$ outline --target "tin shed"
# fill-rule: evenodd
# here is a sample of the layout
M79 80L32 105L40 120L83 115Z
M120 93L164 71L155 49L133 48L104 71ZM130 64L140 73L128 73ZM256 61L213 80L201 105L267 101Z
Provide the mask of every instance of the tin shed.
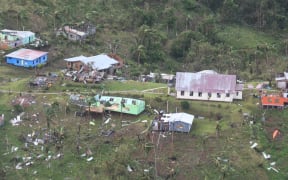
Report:
M170 118L169 119L169 131L188 132L186 133L190 132L194 118L194 115L189 114L185 113L181 112L183 113L175 113L171 114Z

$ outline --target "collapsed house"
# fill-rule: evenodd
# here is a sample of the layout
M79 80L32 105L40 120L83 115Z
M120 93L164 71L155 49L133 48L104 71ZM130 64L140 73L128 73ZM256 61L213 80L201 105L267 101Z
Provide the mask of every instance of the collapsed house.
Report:
M114 74L115 73L117 69L121 68L123 65L123 61L119 61L105 54L101 54L95 56L87 57L82 55L80 56L69 58L64 59L65 62L66 60L66 67L68 71L67 73L66 71L66 76L70 76L75 81L79 81L98 82L106 76L110 74ZM117 56L117 59L122 59Z
M6 50L19 47L30 43L34 42L36 38L34 33L30 31L21 31L5 29L0 31L0 50Z
M275 78L277 88L281 89L286 90L288 89L288 73L286 72L282 72L284 73L279 73Z
M71 95L70 97L70 101L71 103L79 106L84 107L85 111L88 112L102 113L105 111L117 112L134 115L137 115L144 111L145 107L145 101L136 99L123 97L107 96L103 96L97 95L93 97L88 98L84 96L80 95Z
M180 113L161 114L158 117L153 120L152 125L152 130L157 131L170 131L185 132L189 133L191 129L193 123L194 117L195 116L187 113L182 112Z
M87 23L79 25L66 25L57 30L56 34L57 36L61 35L65 37L70 40L75 41L79 41L83 40L88 36L90 36L96 33L96 28L94 25Z
M205 70L197 73L181 72L176 72L176 83L175 88L177 92L176 97L179 99L184 99L214 101L231 102L235 99L242 99L243 84L238 84L236 80L236 75L230 75L218 74L217 72L209 70Z
M34 78L32 78L29 82L29 84L30 88L34 87L38 88L36 87L43 87L48 88L52 86L58 78L58 75L55 73L48 73L48 75L41 75L37 76Z

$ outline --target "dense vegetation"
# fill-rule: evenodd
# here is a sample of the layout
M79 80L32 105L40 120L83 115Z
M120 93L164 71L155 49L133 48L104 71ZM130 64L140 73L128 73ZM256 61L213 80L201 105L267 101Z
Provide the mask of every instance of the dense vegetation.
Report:
M48 39L51 45L50 50L50 63L55 67L61 67L61 60L65 57L77 56L83 54L91 55L114 52L121 56L131 68L131 75L135 76L150 71L174 72L179 71L197 71L205 69L213 69L222 73L234 73L244 80L261 79L270 80L276 72L281 72L287 68L286 59L288 52L288 40L285 32L288 24L288 6L287 1L279 0L274 1L260 0L247 1L233 0L163 0L159 1L151 0L135 0L131 1L121 0L117 1L111 0L83 0L79 1L73 0L37 0L31 1L23 0L3 1L0 8L0 28L22 29L31 30L38 33L43 38ZM97 26L96 36L88 38L85 43L73 44L55 36L54 30L65 24L72 24L90 22Z

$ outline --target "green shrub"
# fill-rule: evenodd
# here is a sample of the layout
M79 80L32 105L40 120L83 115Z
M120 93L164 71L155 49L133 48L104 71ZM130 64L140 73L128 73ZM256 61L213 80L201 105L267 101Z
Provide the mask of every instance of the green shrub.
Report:
M184 110L188 110L190 107L190 105L188 101L181 101L181 108Z

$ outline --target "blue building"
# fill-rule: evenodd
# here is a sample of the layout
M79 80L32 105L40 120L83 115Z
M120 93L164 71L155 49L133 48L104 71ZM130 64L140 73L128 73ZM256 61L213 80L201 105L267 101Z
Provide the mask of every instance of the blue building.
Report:
M39 50L24 49L20 49L18 50L6 55L6 61L8 64L12 64L16 66L29 67L35 67L38 65L47 63L48 56L48 52L38 51Z

